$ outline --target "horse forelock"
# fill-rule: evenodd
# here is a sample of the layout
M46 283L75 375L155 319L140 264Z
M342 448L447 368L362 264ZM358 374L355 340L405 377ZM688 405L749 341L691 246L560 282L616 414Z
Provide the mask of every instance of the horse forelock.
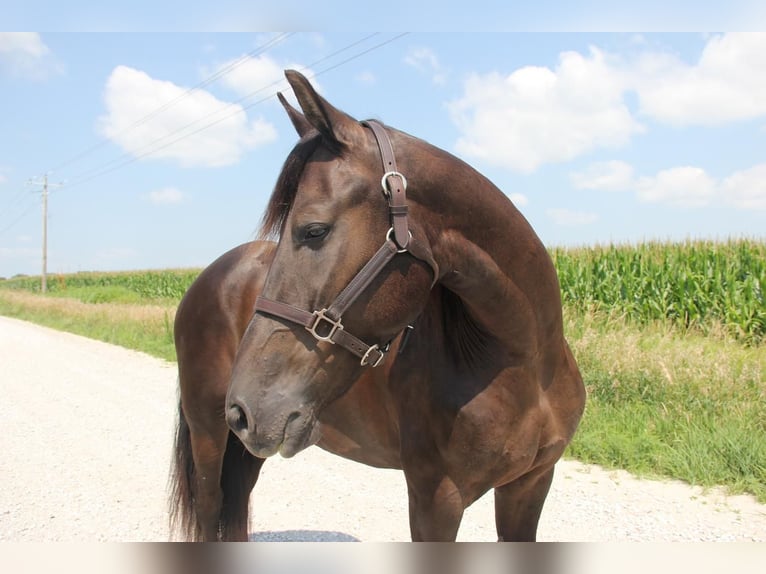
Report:
M277 240L281 237L285 222L295 199L301 175L309 158L316 149L322 138L318 131L312 131L307 134L297 143L288 156L285 161L270 198L265 212L263 216L258 236L262 240Z

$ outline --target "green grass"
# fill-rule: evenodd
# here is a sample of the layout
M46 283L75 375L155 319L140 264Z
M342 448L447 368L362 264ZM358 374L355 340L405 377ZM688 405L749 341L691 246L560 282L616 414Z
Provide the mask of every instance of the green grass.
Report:
M145 303L140 294L122 285L104 285L91 287L81 286L70 287L64 290L59 290L52 293L53 296L63 297L81 301L88 304L109 303L138 304Z
M682 335L662 324L639 326L604 316L580 313L570 309L567 313L567 333L585 381L588 394L585 416L566 454L582 461L615 468L623 468L642 475L672 477L703 486L726 485L734 492L753 493L762 503L766 500L766 347L746 346L731 338L713 337L692 333Z
M54 328L67 331L141 351L166 360L176 361L173 337L173 321L177 304L201 270L197 269L175 269L122 272L86 272L50 275L47 282L47 295L40 296L40 277L19 277L0 281L0 314L25 319Z
M46 296L0 290L0 315L18 318L65 331L144 352L153 356L170 361L176 360L173 336L173 322L175 314L175 305L168 306L103 303L87 303L70 298ZM91 299L89 294L84 299Z
M567 455L585 462L625 469L640 475L671 477L704 486L724 485L734 492L750 493L766 504L766 309L761 288L765 283L766 243L744 240L720 243L648 244L551 251L559 271L564 303L566 332L586 383L588 398L585 414ZM20 278L0 282L0 314L14 316L135 349L169 360L175 360L172 327L176 304L200 270L171 270L129 273L82 273L51 277L48 296L39 296L39 278Z

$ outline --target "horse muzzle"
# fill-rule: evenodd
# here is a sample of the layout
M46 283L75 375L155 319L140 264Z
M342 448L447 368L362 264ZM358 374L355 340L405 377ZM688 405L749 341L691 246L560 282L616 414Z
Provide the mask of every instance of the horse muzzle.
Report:
M225 418L230 429L253 455L262 458L268 458L278 453L285 458L289 458L320 440L315 417L305 408L282 413L272 411L268 416L259 417L250 410L246 401L233 397L227 403Z

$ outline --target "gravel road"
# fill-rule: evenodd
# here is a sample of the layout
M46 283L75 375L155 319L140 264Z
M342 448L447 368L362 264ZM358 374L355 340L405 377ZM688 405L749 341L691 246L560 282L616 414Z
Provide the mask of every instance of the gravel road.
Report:
M168 539L165 491L176 411L176 366L133 351L0 316L0 454L0 541L164 541ZM705 491L676 482L640 480L627 473L610 471L571 461L561 461L540 523L539 540L569 541L766 541L766 507L747 496L727 497L717 490ZM252 539L259 541L409 541L406 490L401 472L372 469L312 448L287 461L278 457L266 462L252 499ZM466 510L458 541L495 541L491 493Z

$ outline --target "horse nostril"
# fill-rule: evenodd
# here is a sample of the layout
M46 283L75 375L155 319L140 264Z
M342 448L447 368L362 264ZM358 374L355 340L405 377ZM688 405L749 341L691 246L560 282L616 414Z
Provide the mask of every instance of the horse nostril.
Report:
M234 403L228 409L226 415L226 420L228 425L234 432L239 433L243 431L247 431L249 428L249 423L247 414L245 410L241 405Z

